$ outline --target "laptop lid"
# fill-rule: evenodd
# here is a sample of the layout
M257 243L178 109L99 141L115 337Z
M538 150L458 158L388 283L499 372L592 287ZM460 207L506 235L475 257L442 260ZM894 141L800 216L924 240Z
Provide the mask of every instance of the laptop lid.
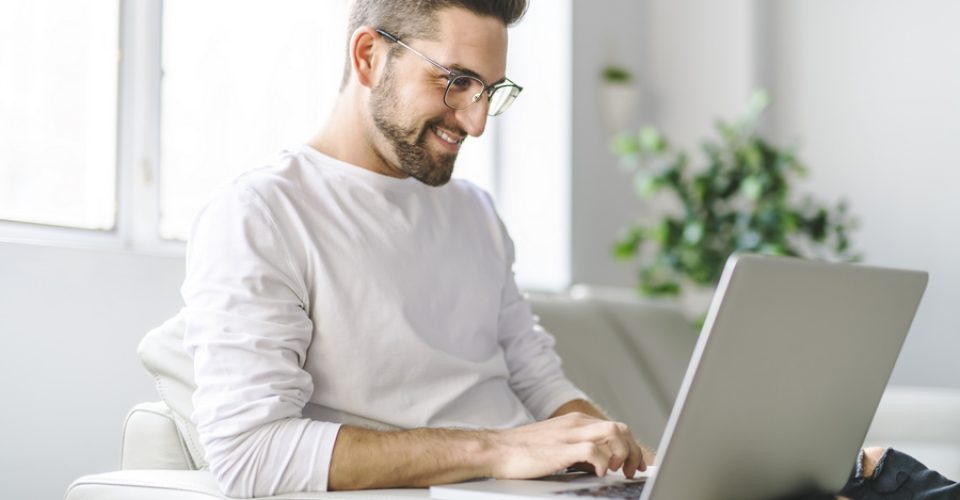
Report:
M768 499L810 487L836 491L842 487L856 458L927 284L927 273L744 254L729 258L658 449L659 465L652 468L640 498L647 500L671 500ZM556 481L487 481L432 487L430 496L441 499L528 498L562 498L564 490L579 489L590 484L608 484L616 478L580 478L578 484Z
M742 254L728 261L659 448L659 467L644 495L651 500L694 498L705 500L729 498L766 499L811 486L834 492L844 485L894 366L927 284L927 273Z

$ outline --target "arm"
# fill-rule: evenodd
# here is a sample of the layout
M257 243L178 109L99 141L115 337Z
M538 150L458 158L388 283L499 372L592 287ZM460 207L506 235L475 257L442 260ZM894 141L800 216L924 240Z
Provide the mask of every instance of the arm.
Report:
M555 338L541 327L528 302L517 286L513 270L514 260L514 246L504 226L498 221L500 233L499 238L502 242L504 259L503 284L500 300L500 313L498 323L498 342L502 349L510 374L509 385L537 421L561 414L558 409L569 402L577 400L583 401L589 409L583 413L605 419L601 412L587 402L587 396L566 378L561 367L561 360L554 348Z
M408 431L384 432L344 425L339 434L330 465L329 486L330 490L346 490L411 486L423 487L435 484L457 482L490 475L489 467L491 462L492 434L487 432L440 429L417 429Z
M196 423L211 471L222 491L233 497L263 496L292 491L323 491L327 484L327 465L339 425L302 418L302 409L313 393L313 377L303 369L307 349L313 337L313 325L304 308L307 293L271 215L262 200L249 189L234 186L218 194L196 219L187 250L187 274L182 288L187 326L183 345L193 358L196 384L192 420Z
M586 395L568 380L561 369L561 360L554 349L555 339L541 327L528 302L519 291L514 278L514 245L501 222L500 229L504 248L505 264L505 277L501 300L501 309L499 325L499 341L504 351L508 367L511 373L510 386L537 420L541 420L576 413L584 414L599 420L610 420L601 410L587 400ZM631 444L631 448L636 450L637 456L630 455L628 462L636 461L640 463L639 470L645 470L646 466L655 462L655 454L648 448L638 445L626 425L617 423L624 428L623 439Z
M576 399L563 404L558 409L554 411L550 418L551 418L575 412L579 412L603 420L609 420L609 418L597 407L589 401L581 399Z
M420 429L392 432L383 432L353 427L343 427L337 439L330 468L330 489L337 490L412 486L423 487L435 484L457 482L480 477L525 479L545 476L576 464L588 464L592 472L602 476L608 471L622 468L625 475L630 478L639 470L645 470L638 448L624 424L602 420L577 412L508 430L473 431L442 429Z

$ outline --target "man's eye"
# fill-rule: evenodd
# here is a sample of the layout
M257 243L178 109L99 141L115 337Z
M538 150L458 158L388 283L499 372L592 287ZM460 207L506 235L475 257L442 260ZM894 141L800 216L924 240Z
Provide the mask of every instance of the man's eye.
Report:
M466 90L470 88L473 84L472 80L465 78L458 78L453 80L452 86L459 90Z

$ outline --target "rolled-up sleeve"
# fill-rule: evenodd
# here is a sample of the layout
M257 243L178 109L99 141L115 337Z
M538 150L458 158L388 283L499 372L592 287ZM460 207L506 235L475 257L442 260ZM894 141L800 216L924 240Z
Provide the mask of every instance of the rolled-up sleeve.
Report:
M314 327L306 310L306 287L270 210L259 195L250 188L234 184L220 192L201 212L192 230L187 253L187 274L182 288L186 320L185 347L194 359L196 385L193 419L205 449L210 468L224 492L231 497L271 496L285 492L326 491L329 462L340 425L302 418L303 408L314 391L312 377L303 368Z
M499 343L504 351L510 375L510 386L533 416L538 420L549 418L555 410L568 401L588 398L585 394L567 379L561 368L561 360L554 348L555 338L541 327L528 302L518 288L513 270L515 255L513 243L501 223L502 238L506 260L505 278L501 296L500 316L498 322Z

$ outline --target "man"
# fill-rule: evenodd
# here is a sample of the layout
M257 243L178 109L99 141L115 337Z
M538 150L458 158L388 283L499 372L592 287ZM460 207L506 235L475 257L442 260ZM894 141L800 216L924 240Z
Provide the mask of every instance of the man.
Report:
M327 126L305 147L285 154L273 165L249 172L219 192L198 216L190 239L183 292L187 325L185 346L194 358L197 387L194 417L214 476L227 495L244 497L306 491L428 485L480 477L531 478L576 465L601 474L620 469L630 478L654 458L637 444L626 425L612 422L563 376L551 337L538 326L512 277L513 246L487 195L469 183L449 180L460 147L466 137L482 135L488 115L503 112L522 90L505 76L508 26L523 16L526 0L356 0L351 9L346 71L340 94Z

